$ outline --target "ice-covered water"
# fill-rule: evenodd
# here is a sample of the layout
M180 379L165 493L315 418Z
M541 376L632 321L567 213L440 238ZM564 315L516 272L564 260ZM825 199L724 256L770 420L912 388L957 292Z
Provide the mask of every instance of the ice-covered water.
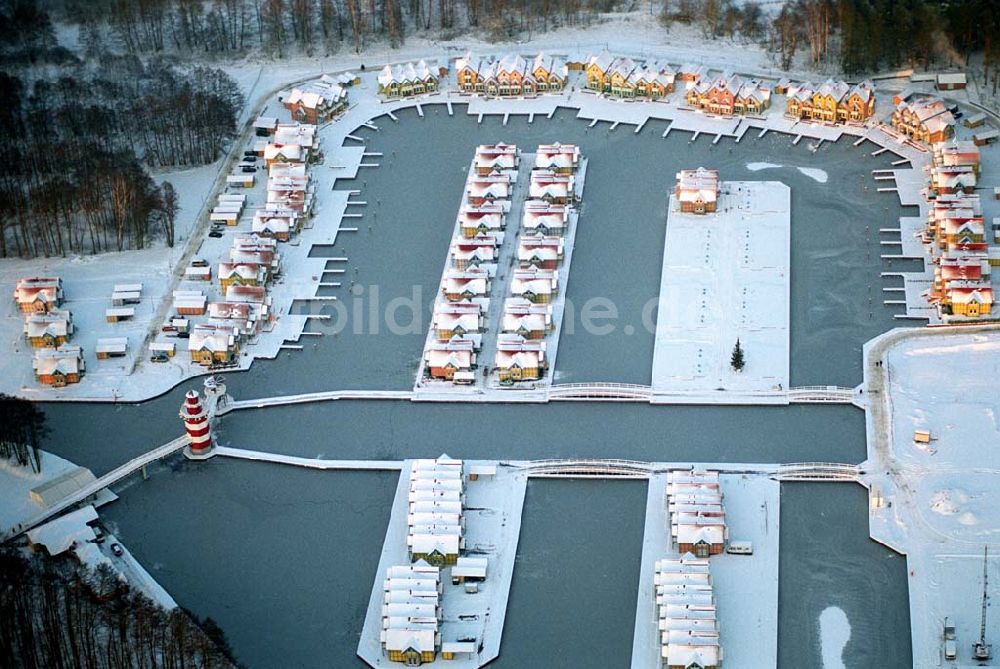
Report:
M715 144L676 132L661 140L665 124L648 123L638 135L629 128L589 127L564 109L548 120L472 118L427 105L423 121L413 112L400 112L398 125L382 118L379 133L361 129L371 151L384 153L379 169L364 170L353 185L369 203L356 232L315 253L349 257L353 280L367 289L376 285L382 303L417 292L426 312L439 278L469 159L477 143L508 141L524 146L557 141L580 143L590 163L568 294L578 306L595 296L610 298L621 315L612 334L594 336L578 328L561 343L557 373L561 382L595 380L649 383L654 338L639 325L644 308L659 290L667 191L678 168L702 165L719 168L724 179L778 179L792 187L792 384L858 384L862 342L896 324L881 298L878 230L901 212L893 197L874 193L868 170L888 166L892 157L872 158L866 148L827 142L813 152L776 133ZM121 501L103 511L118 527L120 536L183 606L218 619L248 666L358 666L354 651L395 484L390 475L321 473L250 463L180 463L123 492ZM229 415L221 423L220 438L229 445L308 456L371 458L434 456L517 458L584 456L697 461L861 461L864 457L863 415L853 407L805 406L756 408L581 404L483 406L343 401ZM563 666L567 648L578 649L572 667L627 666L634 593L641 540L643 494L599 482L533 487L526 516L501 659L502 666ZM905 574L901 560L868 539L865 491L824 484L783 489L779 651L783 667L821 666L815 621L831 605L842 609L854 626L844 651L846 665L906 666L910 654ZM305 349L255 364L251 373L227 377L236 398L343 388L410 388L426 330L405 335L348 331L305 341ZM100 473L177 435L176 414L185 387L139 406L47 405L52 431L46 447ZM601 595L601 617L577 614L568 586ZM469 438L445 439L448 425L472 426ZM575 584L561 581L567 559L580 566ZM818 180L820 170L838 187L835 191Z

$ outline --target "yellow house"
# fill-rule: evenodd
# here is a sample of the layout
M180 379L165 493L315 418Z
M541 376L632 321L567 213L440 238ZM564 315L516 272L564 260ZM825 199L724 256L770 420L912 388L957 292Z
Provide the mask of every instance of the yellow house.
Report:
M590 56L587 60L584 70L587 78L587 88L599 92L604 91L607 87L606 75L613 61L613 59L609 52L606 50L594 56Z
M24 331L25 336L32 348L55 348L67 343L73 332L73 325L70 312L63 310L53 310L47 313L37 313L29 315L25 318Z
M266 270L262 265L254 263L219 263L219 279L221 290L224 295L230 286L259 286L265 284Z
M992 304L992 289L987 286L978 285L949 288L944 303L951 306L951 315L962 316L969 318L978 318L990 315Z

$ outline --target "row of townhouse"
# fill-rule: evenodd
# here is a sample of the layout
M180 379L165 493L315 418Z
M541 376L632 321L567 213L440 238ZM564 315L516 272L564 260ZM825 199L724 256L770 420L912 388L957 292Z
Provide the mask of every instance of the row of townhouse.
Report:
M439 567L428 565L425 561L410 565L395 565L387 568L383 585L383 603L381 611L380 644L385 655L390 661L403 663L407 666L416 666L434 661L441 647L442 597L442 581Z
M936 308L943 321L950 322L991 318L994 298L991 281L991 268L1000 265L1000 252L989 243L996 240L996 233L988 234L980 197L974 190L981 163L980 151L974 142L952 140L932 145L933 164L930 173L928 221L921 238L929 249L934 272L933 284L924 294L929 303Z
M680 557L657 560L654 566L654 590L657 613L656 622L660 643L660 666L669 669L717 669L722 666L723 652L715 600L708 559L685 554Z
M387 98L400 98L436 92L439 88L439 77L441 73L439 68L428 66L424 59L414 62L395 65L386 65L377 75L378 93Z
M929 144L944 142L954 136L955 119L951 110L942 99L931 96L919 96L911 95L899 101L891 116L890 124L897 132L913 140Z
M706 112L725 116L738 115L759 115L770 106L772 92L770 87L758 80L746 80L738 75L726 73L716 78L700 80L687 90L685 97L687 104Z
M197 298L205 307L188 315L208 316L207 322L197 324L189 329L188 348L191 362L206 366L234 364L242 348L247 342L269 326L272 318L271 299L267 291L269 283L278 275L280 266L275 239L251 233L235 235L227 258L218 263L217 279L222 300L209 302L206 298Z
M319 80L311 81L293 88L282 100L284 106L290 113L294 121L312 124L321 123L332 119L346 109L348 104L348 95L346 87L327 75L323 75Z
M71 311L60 308L65 300L61 277L25 277L17 280L13 292L15 305L24 318L23 335L34 351L32 365L36 379L42 384L60 387L80 381L85 371L85 365L82 348L68 343L74 332L74 326Z
M505 235L506 219L520 160L517 146L502 144L477 146L457 219L457 232L450 245L448 265L440 288L443 298L436 301L432 319L433 337L424 352L425 376L430 379L466 385L474 383L478 352L481 346L492 283Z
M565 253L565 235L570 211L577 199L576 178L582 156L578 146L558 143L538 146L535 156L535 164L530 176L529 196L524 205L516 255L517 266L512 274L509 296L505 299L500 331L493 366L499 382L504 385L535 381L543 378L548 368L546 337L553 329L553 303L559 291L559 269Z
M718 471L671 470L668 474L666 490L666 501L670 519L670 536L675 549L682 554L691 553L698 557L705 558L722 553L728 538L728 532Z
M699 214L713 213L717 211L720 186L719 171L700 167L696 169L687 169L679 171L676 175L676 182L674 190L674 195L681 212Z
M786 94L786 114L791 117L828 123L863 122L874 114L876 101L874 84L869 79L853 85L840 80L829 79L818 86L808 82L797 84L787 84L787 88L782 87Z
M498 58L492 56L480 57L470 52L456 60L455 67L456 84L459 90L466 93L478 93L490 96L531 96L539 93L560 92L565 88L569 69L564 61L541 52L533 58L527 58L515 53L506 54Z
M589 55L583 65L587 89L621 98L645 98L654 100L662 98L674 91L678 73L667 64L654 61L638 62L630 58L613 56L606 50L594 55Z
M487 577L488 558L462 556L465 549L465 477L474 482L481 475L491 476L496 472L493 466L472 466L467 469L463 461L444 455L434 459L418 459L411 462L409 477L406 544L409 564L387 567L383 590L381 641L382 650L388 660L414 666L435 661L439 653L443 660L469 659L478 653L479 642L465 634L456 639L454 631L442 629L444 621L455 620L455 613L449 618L444 610L445 570L450 571L451 585L461 587L465 593L476 593Z

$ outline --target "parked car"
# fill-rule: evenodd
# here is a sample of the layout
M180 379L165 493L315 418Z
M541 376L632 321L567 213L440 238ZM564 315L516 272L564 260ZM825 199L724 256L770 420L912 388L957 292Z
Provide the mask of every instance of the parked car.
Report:
M112 543L110 547L113 554L119 557L123 555L124 551L120 544L116 543Z
M166 353L160 352L154 352L150 357L150 361L156 363L165 363L169 362L169 357Z
M223 234L220 230L214 229L212 229L208 234L209 237L214 238L220 238L224 235Z
M257 156L253 152L249 152L244 154L243 161L249 163L255 163L257 160Z
M253 166L243 166L242 168L241 166L241 171L245 173L255 173L257 170L257 168Z
M162 332L167 333L176 332L177 328L173 325L169 324L165 325L163 325L161 329Z
M208 267L209 265L208 261L202 258L196 257L190 262L191 267Z
M243 155L246 159L251 157L256 158L257 155L255 151L251 150L243 151Z
M191 336L189 332L178 332L176 336L183 339L187 339Z

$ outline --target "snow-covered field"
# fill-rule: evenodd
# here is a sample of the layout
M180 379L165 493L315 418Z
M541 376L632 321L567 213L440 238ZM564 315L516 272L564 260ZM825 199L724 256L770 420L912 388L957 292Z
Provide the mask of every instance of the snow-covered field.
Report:
M907 554L914 665L922 666L969 666L970 648L979 635L984 547L990 548L988 567L992 587L1000 578L1000 494L997 483L1000 475L1000 423L1000 396L995 389L1000 366L1000 330L969 332L962 328L918 333L892 344L883 356L882 373L888 375L885 422L886 438L877 433L879 414L869 420L869 460L864 466L872 496L871 537ZM957 626L959 665L942 661L942 625L946 616ZM914 441L916 430L930 431L930 444ZM872 371L873 359L867 365L869 375Z
M779 182L722 182L718 213L702 215L681 213L674 196L670 197L656 331L652 376L654 393L674 399L673 394L698 395L698 401L739 402L741 395L787 389L789 376L790 207L790 188ZM739 373L731 368L730 357L738 338L745 353L746 367Z

